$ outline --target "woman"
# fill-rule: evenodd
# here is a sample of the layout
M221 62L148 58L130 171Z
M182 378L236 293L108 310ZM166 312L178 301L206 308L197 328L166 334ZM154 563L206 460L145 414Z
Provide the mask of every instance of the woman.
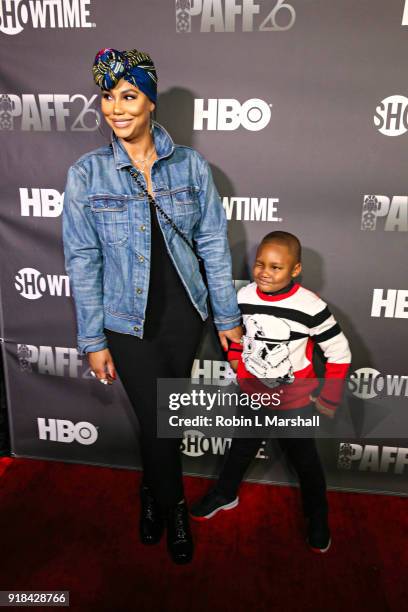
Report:
M226 232L226 217L207 162L199 153L188 147L176 145L163 127L151 119L157 97L157 74L150 56L144 52L103 49L96 56L93 67L94 80L102 90L101 111L111 131L111 143L86 154L69 168L64 200L63 235L66 268L71 282L76 309L79 353L87 355L91 369L102 383L111 384L118 373L139 420L141 436L141 453L144 472L141 490L140 536L143 543L153 544L159 541L166 525L168 550L175 563L186 563L192 560L193 546L183 488L179 440L156 437L156 378L175 377L188 378L208 311L206 302L207 290L200 273L197 257L190 246L194 241L197 253L204 261L214 321L223 348L227 350L227 339L237 342L241 337L240 315L231 276L231 261ZM157 210L151 196L162 211Z

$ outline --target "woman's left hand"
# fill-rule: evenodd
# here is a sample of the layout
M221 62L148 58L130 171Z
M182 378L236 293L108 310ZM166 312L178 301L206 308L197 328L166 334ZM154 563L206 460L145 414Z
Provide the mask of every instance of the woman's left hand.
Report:
M228 339L234 342L239 343L243 334L243 329L241 325L235 327L228 330L222 331L218 331L218 334L223 350L226 351L228 350Z

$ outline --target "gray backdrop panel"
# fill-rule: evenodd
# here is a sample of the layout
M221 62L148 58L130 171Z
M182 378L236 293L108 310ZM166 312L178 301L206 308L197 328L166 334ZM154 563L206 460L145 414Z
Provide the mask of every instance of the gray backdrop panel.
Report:
M260 6L251 31L243 32L239 15L233 32L200 32L201 15L191 16L191 33L176 32L176 3L93 0L84 3L90 14L85 20L96 27L50 27L33 27L30 12L20 34L6 33L23 13L10 14L19 6L29 7L29 2L0 2L0 87L1 231L1 325L14 453L18 455L138 468L137 423L122 387L101 390L89 376L86 364L75 355L75 321L72 299L65 293L51 296L49 283L65 275L61 239L61 216L21 216L21 188L63 191L68 166L82 154L104 143L109 135L95 130L92 113L85 114L79 130L72 130L85 102L97 94L90 71L95 51L106 46L144 49L151 53L158 68L160 92L157 117L177 142L195 147L209 159L222 197L277 198L278 222L239 220L234 209L228 228L236 280L250 280L250 270L257 243L269 230L282 229L297 233L304 246L304 284L322 295L333 309L350 340L354 369L372 367L382 374L406 376L406 319L370 316L374 288L404 290L406 286L406 231L384 231L384 218L378 218L376 231L360 230L364 195L405 196L408 134L392 138L379 132L374 123L375 110L382 100L392 95L407 96L405 59L408 31L402 23L403 0L288 0L296 19L290 30L259 31L259 25L274 8L275 26L287 24L290 14L279 8L283 1L236 1L237 6ZM365 461L342 462L345 440L327 440L319 443L331 487L407 494L406 473ZM245 101L258 97L271 107L271 121L259 132L240 127L233 131L193 130L194 100L212 98ZM38 418L89 422L97 428L98 440L92 445L38 439ZM268 482L293 482L293 477L272 442L264 452L268 459L257 459L248 477ZM202 455L185 455L186 472L205 475L216 474L221 457L209 447ZM27 267L38 271L36 299L26 299L15 286L15 275ZM60 113L61 98L50 104L59 118L51 117L49 131L38 107L39 95L67 96L68 117ZM210 328L196 358L214 361L223 359ZM351 441L362 448L372 445L380 458L385 447L405 448L408 444L402 440ZM17 107L22 99L25 112L34 117L31 129L26 129ZM225 0L211 3L205 0L192 5L219 6L225 19ZM82 3L71 0L59 0L62 8ZM35 108L28 109L26 95L34 96ZM36 7L44 7L42 0L35 0ZM85 97L69 101L75 93Z

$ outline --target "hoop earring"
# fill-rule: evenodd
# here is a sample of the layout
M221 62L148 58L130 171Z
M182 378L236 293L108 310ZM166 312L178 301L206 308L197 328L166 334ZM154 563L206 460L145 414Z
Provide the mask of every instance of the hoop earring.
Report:
M98 114L95 110L95 122L97 126L97 128L99 132L103 137L104 139L108 139L109 137L103 130L100 123L98 119Z

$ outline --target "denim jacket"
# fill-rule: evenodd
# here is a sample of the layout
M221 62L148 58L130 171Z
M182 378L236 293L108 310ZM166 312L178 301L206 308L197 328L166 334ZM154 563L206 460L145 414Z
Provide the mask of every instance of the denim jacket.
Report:
M132 164L126 150L112 131L111 143L83 155L68 170L63 213L63 240L66 270L69 276L75 304L77 323L77 349L80 354L97 351L107 347L105 328L143 338L149 282L150 243L151 237L150 211L147 199L128 171ZM227 236L226 216L207 161L195 149L174 144L168 132L158 123L153 122L153 136L158 157L151 168L152 186L156 201L189 239L195 241L196 251L204 261L211 305L217 330L227 330L240 324L240 313L232 280L231 259ZM158 218L169 255L184 285L189 297L203 320L208 317L207 290L200 273L198 260L190 248L159 213ZM140 180L146 185L144 176L139 172Z

